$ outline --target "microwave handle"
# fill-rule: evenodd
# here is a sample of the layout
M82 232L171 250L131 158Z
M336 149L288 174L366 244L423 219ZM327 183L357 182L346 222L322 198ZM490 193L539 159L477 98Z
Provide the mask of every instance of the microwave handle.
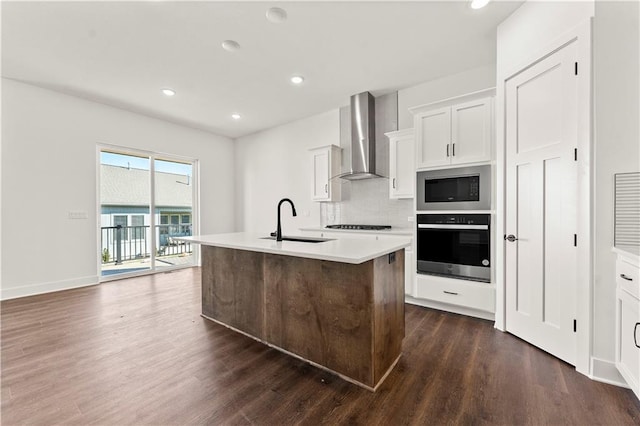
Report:
M418 224L418 229L437 229L460 230L488 230L490 226L486 225L478 225L456 224Z

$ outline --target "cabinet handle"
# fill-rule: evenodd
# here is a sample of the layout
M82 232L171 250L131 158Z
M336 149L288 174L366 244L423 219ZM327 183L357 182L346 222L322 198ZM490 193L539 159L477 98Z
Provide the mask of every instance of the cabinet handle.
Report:
M396 178L393 178L392 182L392 186L395 190L396 186Z
M452 156L455 156L455 143L453 143L452 146Z
M634 343L637 348L640 348L640 345L638 345L637 338L637 329L639 325L640 327L640 322L639 322L635 324L634 329Z
M624 279L625 280L629 281L633 281L633 279L632 278L627 276L623 273L619 275L621 276L620 277Z
M446 294L454 295L458 295L458 293L456 292L445 291L447 290L443 291Z
M446 155L447 157L451 156L449 154L449 145L451 144L447 144L446 147Z
M328 184L325 184L325 188L323 189L325 189L325 193L328 193Z

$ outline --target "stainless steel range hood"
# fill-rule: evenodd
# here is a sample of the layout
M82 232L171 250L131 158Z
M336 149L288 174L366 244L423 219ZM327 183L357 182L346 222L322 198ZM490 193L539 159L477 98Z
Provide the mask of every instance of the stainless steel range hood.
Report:
M368 92L363 92L350 97L351 114L351 171L337 176L343 179L352 180L356 180L381 177L375 173L375 159L376 155L375 140L375 98Z

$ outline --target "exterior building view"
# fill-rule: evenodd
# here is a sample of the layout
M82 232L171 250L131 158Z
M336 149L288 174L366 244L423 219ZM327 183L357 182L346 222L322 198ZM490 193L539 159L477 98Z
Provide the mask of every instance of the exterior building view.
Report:
M156 206L153 212L153 222L150 211L150 170L104 164L100 164L100 172L101 248L103 265L113 264L118 265L125 261L149 259L152 248L152 238L155 242L157 260L169 262L168 257L192 252L189 246L174 240L175 237L192 235L192 184L190 176L164 172L155 172Z

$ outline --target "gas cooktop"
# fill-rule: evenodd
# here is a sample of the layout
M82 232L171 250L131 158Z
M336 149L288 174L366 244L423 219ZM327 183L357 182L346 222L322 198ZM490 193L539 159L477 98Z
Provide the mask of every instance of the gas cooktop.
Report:
M327 225L326 228L331 229L338 229L359 230L384 230L391 229L391 226L385 225L369 225L347 224L338 224L334 225Z

